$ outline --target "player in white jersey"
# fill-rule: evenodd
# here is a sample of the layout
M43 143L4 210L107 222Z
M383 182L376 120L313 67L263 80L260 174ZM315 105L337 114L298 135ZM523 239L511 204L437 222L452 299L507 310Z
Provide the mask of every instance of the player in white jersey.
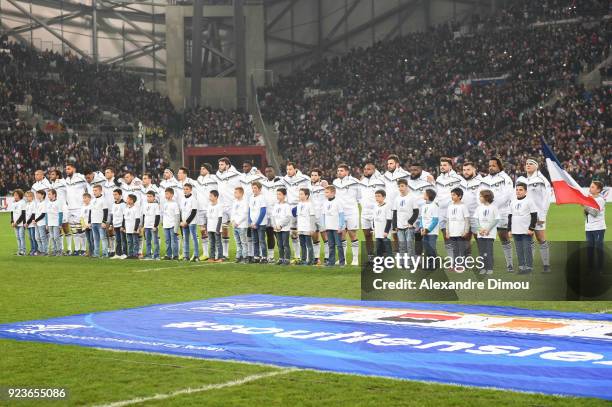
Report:
M483 178L479 190L490 190L494 195L494 199L493 203L497 208L501 219L497 226L498 235L500 239L506 263L507 271L514 272L513 264L512 249L512 245L508 235L508 230L507 219L510 212L510 202L514 197L515 193L512 179L503 171L503 162L497 157L493 157L489 159L489 174Z
M322 175L322 170L315 168L310 171L310 181L309 188L311 192L310 197L315 213L315 222L313 236L313 246L315 262L315 265L320 265L324 264L320 260L320 241L323 240L324 250L324 259L326 263L327 261L329 253L329 248L327 244L327 238L324 226L322 221L323 205L326 200L325 193L325 189L328 185L327 181L321 179Z
M272 214L274 207L278 201L277 196L277 189L282 187L281 178L276 175L275 169L271 166L267 166L264 170L264 178L260 181L262 185L262 193L266 201L267 212ZM271 262L274 260L274 256L276 236L269 216L266 231L267 249L268 255L268 261Z
M161 189L157 185L153 184L152 174L148 172L143 173L142 181L141 192L143 199L142 207L146 206L147 200L146 196L150 190L155 193L156 200L159 204L159 198L158 198L161 193Z
M66 236L67 242L70 245L69 234L70 230L68 216L68 210L66 198L67 189L65 180L62 177L61 171L57 169L54 169L49 172L49 181L51 185L51 189L54 189L56 193L56 197L54 207L60 207L62 212L62 224L60 225L61 237L59 238L60 248L55 251L64 254L65 245L64 244L64 236Z
M198 219L197 223L201 226L201 238L203 249L202 251L203 255L202 259L206 260L209 252L208 237L206 223L207 225L207 210L210 200L210 191L214 190L218 190L218 183L216 177L212 172L212 166L208 163L202 163L200 166L200 173L196 181L196 195L198 203Z
M171 168L166 168L163 173L162 178L163 178L160 182L160 189L164 191L168 188L173 188L173 201L178 204L177 198L179 191L180 187L175 177L174 172ZM160 203L163 211L163 206L165 202L165 194L160 195Z
M90 169L84 171L84 175L87 182L87 192L93 196L93 187L96 185L102 185L106 180L103 173L99 171L95 171Z
M73 252L85 249L86 242L84 233L80 232L81 228L81 210L83 203L83 194L88 191L88 184L85 176L77 172L74 163L68 163L65 167L66 199L68 211L68 223L73 245Z
M415 202L420 212L425 203L424 194L426 190L435 190L434 179L432 175L426 171L423 170L421 164L417 162L413 162L409 168L410 175L408 179L408 186L410 193L414 195ZM423 235L420 233L415 233L415 252L417 256L423 253Z
M51 187L50 183L47 179L44 174L44 170L39 169L34 172L35 181L31 188L31 191L36 194L39 191L45 191L45 195Z
M468 210L470 218L470 230L466 239L467 254L471 253L471 243L470 243L472 236L477 240L479 228L478 220L475 215L476 209L479 205L479 196L480 186L482 182L482 176L477 171L473 162L468 161L463 163L462 169L463 187L464 193L462 201L466 206Z
M447 157L440 157L440 174L436 179L436 191L437 193L435 201L438 205L439 209L439 228L444 239L445 248L447 253L452 253L452 246L451 242L447 237L446 229L447 225L447 221L448 207L451 203L451 191L456 188L462 188L462 178L452 169L452 159Z
M374 256L374 244L372 231L374 227L374 214L377 204L375 197L375 192L379 190L385 190L386 185L380 173L373 163L366 163L363 168L363 176L360 181L360 188L361 188L359 205L361 205L361 227L364 235L366 248L368 259Z
M286 167L286 175L280 180L287 192L286 201L292 211L297 206L299 199L299 190L302 188L308 188L311 180L299 170L293 162L287 162ZM292 252L296 260L298 259L298 255L300 252L297 229L297 218L292 217L290 228L291 230L291 234Z
M387 157L386 165L387 171L383 175L383 179L385 186L386 198L387 202L394 202L399 192L397 181L400 179L408 179L409 173L402 168L400 164L399 158L396 154L392 154Z
M336 198L341 206L345 217L345 230L341 234L341 243L344 254L344 258L347 259L346 253L347 249L346 233L351 240L352 256L352 265L355 266L359 265L359 242L357 238L357 231L359 228L359 212L358 203L361 199L361 183L355 178L350 175L350 171L348 165L344 164L339 164L337 170L337 178L332 182L336 190Z
M104 198L107 204L108 208L113 208L114 202L115 204L114 190L120 189L120 185L119 181L115 176L115 171L113 167L107 166L104 170L104 175L105 179L102 185ZM110 258L115 256L115 248L117 247L115 239L115 231L121 228L108 227L107 230L109 254ZM109 222L112 226L112 213ZM123 245L119 246L123 248Z
M229 226L231 210L234 198L234 191L236 187L241 186L241 175L227 157L223 157L218 160L218 171L216 172L216 176L218 184L219 202L223 209L222 224L223 222L222 233L222 243L223 257L228 258L229 242Z
M550 254L549 245L546 239L545 231L546 225L546 219L552 196L553 196L551 185L547 178L538 170L539 166L538 162L533 158L527 158L525 165L525 169L527 176L522 176L517 179L517 183L521 182L527 185L527 193L529 197L538 209L538 218L535 229L536 240L538 241L543 265L543 272L550 272ZM535 250L535 240L532 243Z

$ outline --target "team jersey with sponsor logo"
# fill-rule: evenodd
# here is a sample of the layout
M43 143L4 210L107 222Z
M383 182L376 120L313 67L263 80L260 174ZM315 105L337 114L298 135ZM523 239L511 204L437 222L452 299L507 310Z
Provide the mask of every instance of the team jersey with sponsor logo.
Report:
M480 186L479 191L484 190L489 190L493 192L494 196L493 204L498 208L501 217L507 216L510 210L510 203L514 194L514 188L512 179L503 171L493 175L488 175L482 178L481 186Z
M298 170L297 170L295 175L291 177L287 175L281 178L281 182L283 187L287 189L287 202L291 207L295 207L299 200L299 189L305 188L309 188L310 184L310 179L305 175Z
M377 205L375 198L375 192L379 190L385 190L386 186L381 174L377 171L369 177L364 177L359 181L361 190L360 195L361 214L364 219L373 219L374 211Z
M74 173L73 175L64 179L66 188L66 192L65 199L67 204L68 210L79 209L83 204L83 195L88 189L88 185L84 175L78 173ZM60 196L58 191L58 200L60 200Z
M467 207L471 217L475 217L475 211L479 204L479 189L482 182L482 177L479 173L473 177L469 179L463 178L463 186L464 194L462 200Z
M210 203L210 191L214 190L218 190L218 185L217 180L214 174L208 174L205 176L200 175L196 180L197 184L197 194L198 206L200 210L206 210Z
M259 195L251 197L248 202L249 210L249 224L255 224L258 226L262 225L266 225L268 221L268 216L266 202L264 196L260 193ZM263 217L261 217L262 209L264 210Z
M399 191L397 183L398 179L404 179L408 180L410 175L407 171L400 167L391 172L387 170L382 177L385 184L386 198L389 202L393 202L397 195L399 195Z
M445 214L446 210L451 203L451 190L456 188L460 188L464 189L463 180L454 170L451 170L447 173L443 173L439 175L436 179L436 190L437 194L435 200L436 203L438 203L441 213Z
M291 209L290 205L286 202L277 202L274 207L271 219L271 225L277 232L279 227L281 231L290 231L292 216Z
M180 214L180 209L178 203L174 200L166 201L162 209L163 214L162 219L163 228L171 228L173 229L178 228L179 224Z
M337 178L332 182L336 189L336 196L335 198L342 207L342 211L346 214L358 213L359 209L358 206L361 196L361 184L357 179L349 175L342 178Z
M423 196L426 190L430 189L435 191L435 185L428 181L427 178L423 179L423 173L421 176L416 178L408 177L408 186L412 195L413 193L414 195L417 206L421 209L426 202Z

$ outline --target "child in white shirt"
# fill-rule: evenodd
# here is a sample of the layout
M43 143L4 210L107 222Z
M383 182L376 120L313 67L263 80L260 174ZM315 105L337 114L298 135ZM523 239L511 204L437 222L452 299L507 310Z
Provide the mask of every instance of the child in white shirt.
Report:
M213 263L219 263L224 261L222 239L222 229L224 208L219 201L219 192L216 190L210 190L209 197L210 203L207 210L207 230L209 238L209 257L208 262Z
M64 204L57 199L57 193L54 189L48 190L48 197L49 199L46 206L47 224L47 230L49 234L49 246L50 254L56 256L62 256L61 242L60 229L64 219L63 218Z
M604 186L602 182L598 181L592 181L589 188L590 195L594 198L600 208L598 210L588 206L584 206L585 222L585 229L587 244L587 263L590 270L603 272L604 243L604 237L606 229L605 215L606 199L600 195Z
M28 191L24 193L25 198L26 220L25 227L27 228L28 236L30 244L29 256L35 256L38 250L37 245L35 234L36 226L35 222L36 202L34 199L34 192Z
M245 195L244 189L241 187L236 187L234 191L234 201L232 205L230 217L231 223L233 227L234 235L236 243L236 263L246 263L248 256L248 243L247 238L249 211L249 203Z
M24 193L22 189L18 189L13 192L14 203L13 201L10 214L11 216L11 225L14 229L18 247L17 254L19 256L24 256L26 251L25 234L26 212L26 204L23 199Z
M322 216L323 222L328 238L329 255L326 267L335 266L336 246L338 249L339 265L344 267L345 261L344 252L342 246L340 235L345 226L345 220L342 205L336 198L336 188L332 185L328 185L325 189L325 194L326 200L323 204L323 212Z
M125 225L123 230L126 234L127 240L127 258L134 259L138 259L139 247L138 238L141 219L140 205L136 205L137 199L136 194L129 194L126 201L126 207L124 213L124 217Z
M165 202L162 209L163 213L163 224L166 246L166 254L163 260L179 260L179 243L178 236L180 220L180 208L174 197L174 189L170 187L165 189Z
M374 227L374 236L376 240L376 256L392 256L391 242L388 237L391 230L393 219L393 212L391 206L385 201L386 193L384 190L379 190L375 192L376 208L375 206L373 219Z
M489 275L493 273L494 261L493 243L497 234L497 225L500 220L499 212L496 206L492 204L494 197L493 191L488 190L481 190L479 194L479 199L480 203L476 209L474 215L478 226L477 237L477 243L479 252L479 256L483 258L484 266L478 274L485 274Z
M436 263L437 253L436 247L439 227L439 207L435 200L437 193L432 189L426 189L423 194L423 198L425 202L420 211L419 223L420 231L423 241L423 246L425 258L424 263L424 270L435 270L437 267Z
M299 201L297 206L293 209L295 212L294 216L297 217L297 228L299 237L300 257L300 261L298 264L314 265L314 250L312 238L316 219L314 208L310 200L310 190L307 188L301 188L299 191Z
M281 265L289 265L290 263L291 253L289 245L289 237L292 218L291 208L286 201L287 190L284 188L277 188L277 202L274 207L271 222L276 238L279 251L279 259L276 264Z
M111 258L116 259L125 259L127 256L127 237L125 233L122 229L124 226L124 212L126 207L126 203L123 199L123 193L120 188L116 188L113 192L113 202L111 212L111 218L115 239L115 255Z
M451 202L448 206L447 211L447 217L446 238L450 243L449 248L451 249L449 255L453 260L453 271L460 273L464 271L462 266L456 264L461 262L466 252L468 242L465 240L469 237L470 225L470 219L469 211L466 205L462 203L463 191L461 188L455 188L451 190Z
M538 208L527 195L527 184L518 182L515 188L516 197L511 201L510 208L510 213L508 217L508 227L511 232L515 245L519 264L519 274L524 274L531 273L533 269L533 264L532 241L537 221Z
M48 237L46 229L46 191L42 189L36 192L36 201L37 201L34 221L35 227L35 235L37 243L38 251L37 255L42 256L46 256L48 253Z
M146 251L143 260L160 260L160 251L158 227L161 219L160 206L156 199L156 192L150 189L146 194L146 202L143 208L143 223L146 245Z

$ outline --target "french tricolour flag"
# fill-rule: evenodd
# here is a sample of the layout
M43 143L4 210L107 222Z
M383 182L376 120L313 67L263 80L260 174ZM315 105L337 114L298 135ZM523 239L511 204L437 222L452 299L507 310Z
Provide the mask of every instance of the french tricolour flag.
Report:
M598 210L601 209L594 198L584 193L576 181L570 176L568 172L564 170L561 164L551 149L542 138L542 151L545 157L547 167L551 180L555 195L555 200L557 204L578 204L588 206Z

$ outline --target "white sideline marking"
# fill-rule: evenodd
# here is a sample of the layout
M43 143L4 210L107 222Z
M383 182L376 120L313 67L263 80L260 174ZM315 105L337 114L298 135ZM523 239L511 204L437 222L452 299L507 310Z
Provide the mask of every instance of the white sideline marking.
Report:
M164 394L157 394L153 396L146 397L142 397L95 406L96 407L119 407L156 400L163 400L181 395L197 393L229 387L237 386L261 379L290 373L299 369L288 368L280 370L247 376L239 379L217 384L211 384L195 388L187 388Z

